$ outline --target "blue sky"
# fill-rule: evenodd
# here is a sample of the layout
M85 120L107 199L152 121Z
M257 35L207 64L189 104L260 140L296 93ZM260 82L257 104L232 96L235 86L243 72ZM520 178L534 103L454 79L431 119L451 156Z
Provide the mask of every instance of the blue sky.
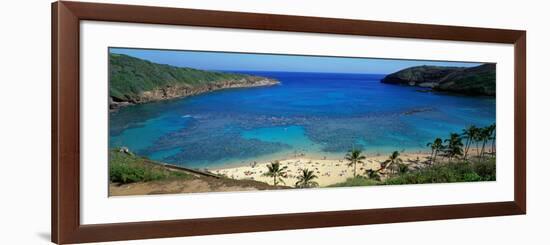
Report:
M480 63L464 62L448 62L413 60L378 59L362 58L349 58L314 56L286 55L257 54L217 52L185 51L141 49L110 48L109 51L113 53L124 54L162 64L167 64L180 67L188 67L207 70L234 71L278 71L301 72L320 72L343 73L363 73L386 74L394 72L408 67L422 65L456 66L469 67L480 65Z

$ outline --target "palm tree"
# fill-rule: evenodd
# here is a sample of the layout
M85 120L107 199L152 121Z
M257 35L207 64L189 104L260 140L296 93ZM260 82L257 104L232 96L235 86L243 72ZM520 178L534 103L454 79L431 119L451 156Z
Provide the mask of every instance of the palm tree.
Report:
M478 129L473 139L473 140L476 144L476 149L478 157L479 157L480 153L479 141L480 143L482 140L482 133L483 129L482 128L478 128Z
M432 160L433 162L433 157L435 150L434 146L433 148L433 143L429 142L431 143L427 143L426 146L431 148L430 160L430 164Z
M391 169L395 167L391 167L397 165L397 170L401 169L400 168L399 165L403 164L403 162L401 158L399 158L399 154L400 155L398 151L394 151L385 162L385 167L388 168L393 171L393 170Z
M480 129L473 125L472 125L465 129L463 129L462 135L466 137L467 141L466 142L464 153L464 160L467 160L467 155L469 150L472 143L476 138L477 135Z
M493 129L489 126L487 127L483 128L480 130L479 137L482 142L482 144L481 151L479 156L480 160L482 159L484 154L485 146L487 142L491 137Z
M403 163L400 163L396 166L398 166L398 173L401 174L407 173L409 170L409 169L408 165L407 165Z
M296 187L299 188L306 188L315 187L319 186L317 182L313 181L313 179L318 178L314 173L314 171L311 171L307 169L303 169L302 172L302 173L299 177L298 175L298 180L295 184Z
M462 156L463 154L463 148L462 150L463 145L462 140L459 134L455 133L451 133L450 138L444 141L448 143L446 147L446 152L450 160L457 156Z
M430 163L435 163L439 150L440 152L443 148L443 142L441 138L437 138L433 141L435 142L429 143L427 145L429 148L430 146L432 150L431 159Z
M496 151L495 147L496 135L496 123L494 123L488 126L489 134L489 139L492 140L491 152L493 155Z
M356 167L357 163L363 163L362 159L363 160L367 158L363 155L362 154L361 150L353 149L352 149L346 154L345 159L349 161L348 166L348 167L352 167L353 165L353 173L354 179L356 176Z
M266 165L268 169L268 171L262 175L266 176L274 178L273 179L274 187L275 185L276 187L279 182L284 183L284 180L281 178L286 176L286 172L287 166L283 166L282 168L279 161L275 161L270 164Z
M452 160L453 158L463 156L463 151L461 147L453 146L454 147L450 147L447 151L448 157L449 155L449 160Z
M380 181L380 176L379 171L383 169L376 170L368 169L365 171L365 175L370 179L371 179L375 180Z

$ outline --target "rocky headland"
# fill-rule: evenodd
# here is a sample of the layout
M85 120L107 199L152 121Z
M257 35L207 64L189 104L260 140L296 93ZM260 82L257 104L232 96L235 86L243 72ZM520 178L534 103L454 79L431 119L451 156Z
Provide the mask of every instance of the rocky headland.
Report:
M191 96L223 89L244 88L278 85L279 81L269 78L243 74L209 71L159 64L125 55L117 54L109 54L110 75L109 80L109 107L111 110L130 105L157 101Z
M496 64L483 64L478 66L469 68L463 67L426 66L419 66L407 68L388 75L380 81L383 83L428 88L437 91L451 92L460 94L471 95L476 95L495 96L496 84Z

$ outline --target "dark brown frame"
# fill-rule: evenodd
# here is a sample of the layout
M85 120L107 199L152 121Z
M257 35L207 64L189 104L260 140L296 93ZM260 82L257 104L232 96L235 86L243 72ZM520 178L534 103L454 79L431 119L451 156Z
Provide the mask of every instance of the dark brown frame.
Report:
M52 241L58 244L200 235L325 227L433 220L526 214L526 31L418 24L280 15L169 8L59 1L52 4L52 159L51 185L52 197L51 235ZM514 110L515 114L514 201L486 203L358 210L215 218L89 225L80 225L80 174L80 138L79 57L79 24L81 20L124 22L265 30L407 38L500 43L513 44L515 52L515 100Z

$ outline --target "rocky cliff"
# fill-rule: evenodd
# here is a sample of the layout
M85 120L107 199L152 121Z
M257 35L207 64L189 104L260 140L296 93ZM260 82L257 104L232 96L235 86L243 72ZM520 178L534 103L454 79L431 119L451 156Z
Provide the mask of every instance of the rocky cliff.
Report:
M471 95L483 95L494 96L496 87L496 64L484 64L479 66L469 68L461 67L424 66L411 67L388 75L381 80L382 83L404 85L430 88L437 91L443 91Z
M128 105L176 98L190 96L222 89L268 86L279 84L277 80L263 77L241 74L209 71L180 67L158 64L144 60L125 55L117 54L109 54L109 88L110 108L115 109L119 107Z

